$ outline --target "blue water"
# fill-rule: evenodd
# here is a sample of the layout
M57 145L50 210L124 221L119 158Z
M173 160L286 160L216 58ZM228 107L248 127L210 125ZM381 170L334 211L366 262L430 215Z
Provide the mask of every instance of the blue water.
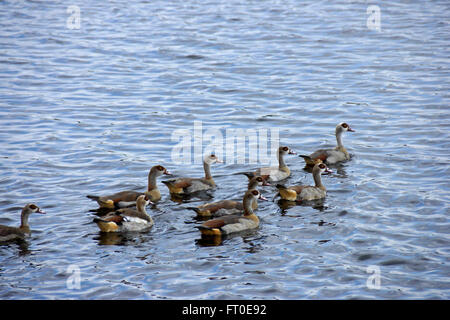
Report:
M32 236L24 242L0 244L0 299L450 299L449 175L450 141L449 69L450 7L448 1L411 1L379 2L381 30L368 29L367 1L133 1L79 1L1 1L0 11L0 224L18 225L20 208L33 201L48 213L31 217ZM225 136L227 129L279 130L280 144L287 145L300 154L335 145L334 126L344 120L357 132L344 135L344 144L352 155L351 161L332 167L335 173L322 179L329 192L324 202L285 207L275 201L261 202L257 212L261 220L260 229L232 237L215 246L202 244L193 212L185 207L202 204L206 200L195 198L181 203L171 200L166 187L158 181L163 200L148 210L156 224L149 233L102 236L92 221L96 203L86 198L86 194L105 194L128 189L145 190L150 166L164 164L175 176L202 176L201 164L181 165L173 161L172 152L177 143L172 136L177 129L188 129L194 142L194 121L201 121L203 132L216 129ZM239 164L228 161L211 169L217 185L213 199L240 198L245 190L246 176L233 174L255 168L262 164ZM312 176L303 170L302 158L286 156L292 175L285 184L312 184ZM75 4L80 10L80 29L74 29L68 8ZM379 271L380 283L376 288L368 286L373 268ZM276 191L274 186L260 189L271 200ZM80 287L70 285L79 270Z

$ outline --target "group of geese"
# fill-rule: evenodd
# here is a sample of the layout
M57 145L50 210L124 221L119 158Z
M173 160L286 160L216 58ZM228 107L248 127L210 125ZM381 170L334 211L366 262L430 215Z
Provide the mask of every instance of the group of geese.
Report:
M284 156L288 154L297 154L286 146L281 146L278 150L278 167L260 168L253 172L243 172L249 179L247 190L243 197L243 201L225 200L204 204L197 207L188 207L196 212L199 217L205 217L210 219L197 226L203 237L221 237L228 234L256 228L259 226L259 219L255 212L258 206L257 200L267 200L256 188L268 185L272 182L277 182L290 177L290 171L284 160ZM104 214L93 219L102 232L146 231L153 227L154 221L146 210L146 205L153 204L161 199L161 194L157 186L157 178L163 175L170 175L169 171L161 165L156 165L149 170L147 191L143 192L129 191L122 191L111 195L99 196L87 195L91 199L97 201ZM342 134L347 131L354 132L347 123L338 123L335 131L337 146L331 149L320 149L309 155L300 155L312 172L315 186L296 185L287 187L281 184L275 184L278 191L276 195L285 200L299 202L320 199L326 197L326 189L321 180L321 174L333 173L325 164L334 164L338 162L349 160L350 156L342 142ZM203 161L205 176L200 178L181 177L161 182L167 186L171 195L182 196L212 189L216 186L212 176L210 168L213 163L222 163L215 154L208 154ZM21 212L21 224L18 228L0 225L0 241L7 241L15 239L22 239L31 232L27 219L33 213L45 213L36 205L32 203L26 205Z

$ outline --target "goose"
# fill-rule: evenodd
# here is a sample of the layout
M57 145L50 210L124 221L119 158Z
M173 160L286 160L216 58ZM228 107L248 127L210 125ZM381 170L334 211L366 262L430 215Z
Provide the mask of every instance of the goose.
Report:
M102 232L115 232L138 231L143 231L147 230L153 226L154 222L151 216L146 211L145 207L149 204L154 204L149 199L147 195L140 195L136 200L136 209L128 208L123 208L109 214L101 218L94 218L94 221Z
M259 168L254 172L246 173L248 172L242 173L251 178L255 176L262 176L266 180L274 182L286 179L290 176L290 171L284 161L284 156L287 154L297 154L286 146L280 146L278 149L278 153L277 157L278 157L279 167L269 167Z
M20 239L24 239L30 232L30 228L28 222L29 217L32 213L36 213L45 214L45 212L40 209L36 204L30 203L31 204L26 204L22 210L21 215L21 225L18 227L12 227L8 226L0 225L0 242Z
M257 189L247 190L243 199L244 215L227 215L204 222L202 225L197 227L203 236L209 236L218 237L232 233L257 228L259 225L259 218L254 213L252 206L252 202L258 199L267 201Z
M332 149L321 149L316 151L309 155L300 155L305 161L307 166L313 166L320 160L328 164L333 164L342 161L349 160L350 156L346 149L343 145L342 140L342 134L345 132L355 132L347 123L343 122L337 125L335 131L336 138L337 142L337 146Z
M204 157L203 164L205 174L205 178L192 178L182 177L170 180L162 181L168 188L170 193L173 195L186 195L194 193L194 192L208 190L214 188L216 185L213 179L211 174L210 169L211 164L216 163L223 163L215 154L211 154Z
M307 200L305 201L320 199L326 197L326 189L321 180L321 173L333 173L324 163L317 163L312 170L313 176L315 182L315 186L307 186L301 185L286 187L280 184L277 184L278 194L276 195L280 195L282 199L292 201L298 201Z
M169 175L171 174L167 169L160 165L156 165L151 168L148 175L148 187L145 193L134 191L122 191L111 195L101 196L87 195L87 197L95 201L99 204L100 208L110 209L125 208L123 207L133 206L136 202L136 200L139 196L144 194L147 195L152 202L155 202L161 199L161 195L156 182L156 178L164 174Z
M196 211L198 217L218 217L229 214L242 214L244 210L242 201L225 200L221 200L216 202L208 203L201 205L197 207L190 207L186 208ZM261 176L257 176L250 179L249 181L247 190L255 189L259 186L271 186ZM253 201L252 205L252 209L255 210L258 208L257 201Z

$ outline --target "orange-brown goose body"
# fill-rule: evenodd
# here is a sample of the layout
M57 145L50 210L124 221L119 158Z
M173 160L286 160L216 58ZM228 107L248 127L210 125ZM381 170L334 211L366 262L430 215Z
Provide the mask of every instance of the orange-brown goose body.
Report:
M170 180L162 181L168 188L170 193L174 195L188 195L199 191L203 191L213 189L216 185L211 174L210 168L211 164L218 163L223 163L217 157L216 155L212 154L205 157L203 161L203 165L205 174L205 177L201 178L196 178L182 177Z
M252 208L252 202L258 199L267 200L262 196L258 190L254 189L246 192L243 199L244 215L227 215L204 222L202 225L197 227L203 236L209 236L220 237L224 235L256 228L259 226L259 218L255 214Z
M149 229L153 226L154 222L151 216L147 213L145 208L148 204L152 203L146 195L140 195L136 201L136 209L128 208L123 208L109 214L101 218L94 218L94 221L102 232L115 232L138 231L144 231Z
M349 160L350 156L348 152L344 146L342 140L342 134L345 132L356 132L346 123L339 123L336 127L335 132L337 143L337 147L330 149L320 149L316 151L309 155L300 155L305 161L307 166L313 166L317 163L321 161L328 164L332 164L343 161Z
M244 213L244 209L242 201L224 200L218 201L204 204L197 207L188 207L188 209L194 210L197 214L198 217L219 217L224 215L233 214L239 215ZM261 176L257 176L250 179L249 180L248 186L247 190L255 189L260 186L265 186L269 185ZM257 201L252 201L252 209L256 210L258 206Z
M315 186L311 186L301 185L285 187L285 186L278 184L277 186L278 192L281 198L285 200L294 201L307 201L320 199L326 197L326 189L321 180L321 173L333 173L327 167L324 163L317 163L313 169L313 177L315 182Z
M267 181L274 182L286 179L290 176L290 170L286 164L283 157L287 154L297 154L286 146L279 147L277 155L279 164L278 167L268 167L258 168L256 171L243 173L249 178L256 176L260 176L264 178L263 179Z
M115 209L127 207L132 206L136 204L136 199L141 195L147 195L150 200L154 202L161 199L161 195L157 185L156 178L164 174L170 175L167 169L160 165L158 165L151 168L148 175L148 186L146 192L128 191L123 191L115 193L110 195L102 196L98 196L88 195L87 197L95 201L99 204L100 208L111 209Z

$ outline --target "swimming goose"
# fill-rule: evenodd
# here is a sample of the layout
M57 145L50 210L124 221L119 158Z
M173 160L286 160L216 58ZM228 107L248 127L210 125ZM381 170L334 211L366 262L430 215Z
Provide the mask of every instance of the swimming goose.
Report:
M31 203L24 206L21 213L21 225L18 227L12 227L8 226L0 225L0 241L6 241L18 239L25 239L26 235L30 233L30 228L28 222L29 217L32 213L36 213L45 214L39 207Z
M202 225L197 227L203 236L212 236L219 237L228 234L256 228L259 226L259 218L254 213L252 207L252 202L258 199L265 200L267 201L258 190L254 189L246 192L243 199L244 214L242 216L236 215L226 215L222 217L206 221Z
M113 232L136 231L143 231L152 227L154 223L152 218L146 211L145 207L149 204L154 204L149 199L147 195L140 195L136 201L136 209L128 208L123 208L109 214L102 218L94 218L94 221L102 232Z
M98 203L101 208L112 209L122 208L134 205L136 200L139 196L144 194L148 196L151 201L157 201L161 199L161 195L156 182L156 178L164 174L170 175L166 168L160 165L156 165L151 168L148 175L148 187L145 193L133 191L124 191L116 193L111 195L103 196L98 196L88 195L87 197L98 202Z
M180 195L185 195L200 191L212 189L216 186L211 174L210 169L211 164L216 163L222 163L216 155L212 154L204 157L203 164L205 174L205 178L178 178L170 180L162 181L168 188L171 194Z
M190 207L186 208L196 211L198 217L218 217L229 214L242 214L244 210L242 201L225 200L221 200L216 202L208 203L201 205L197 207ZM259 176L257 176L250 179L248 185L248 190L256 189L259 186L266 186L271 185ZM252 209L256 210L258 206L256 200L252 202Z
M335 133L337 142L337 146L333 149L321 149L316 151L309 155L300 155L305 161L308 166L313 166L320 160L328 164L333 164L337 162L348 160L351 158L349 154L343 145L342 140L342 134L347 131L351 132L355 132L348 124L343 122L344 123L340 123L336 126Z
M282 199L287 200L294 201L298 201L307 200L305 201L320 199L326 197L326 189L321 180L321 173L332 173L331 169L328 169L326 165L322 163L317 163L313 169L313 177L315 182L315 186L306 186L302 185L286 187L282 185L278 184L277 186L278 192Z
M288 178L290 175L290 171L284 161L284 156L287 154L297 154L286 146L281 146L278 150L278 157L279 167L270 167L258 168L255 172L247 173L242 173L250 178L256 176L262 176L264 180L273 181L279 181Z

